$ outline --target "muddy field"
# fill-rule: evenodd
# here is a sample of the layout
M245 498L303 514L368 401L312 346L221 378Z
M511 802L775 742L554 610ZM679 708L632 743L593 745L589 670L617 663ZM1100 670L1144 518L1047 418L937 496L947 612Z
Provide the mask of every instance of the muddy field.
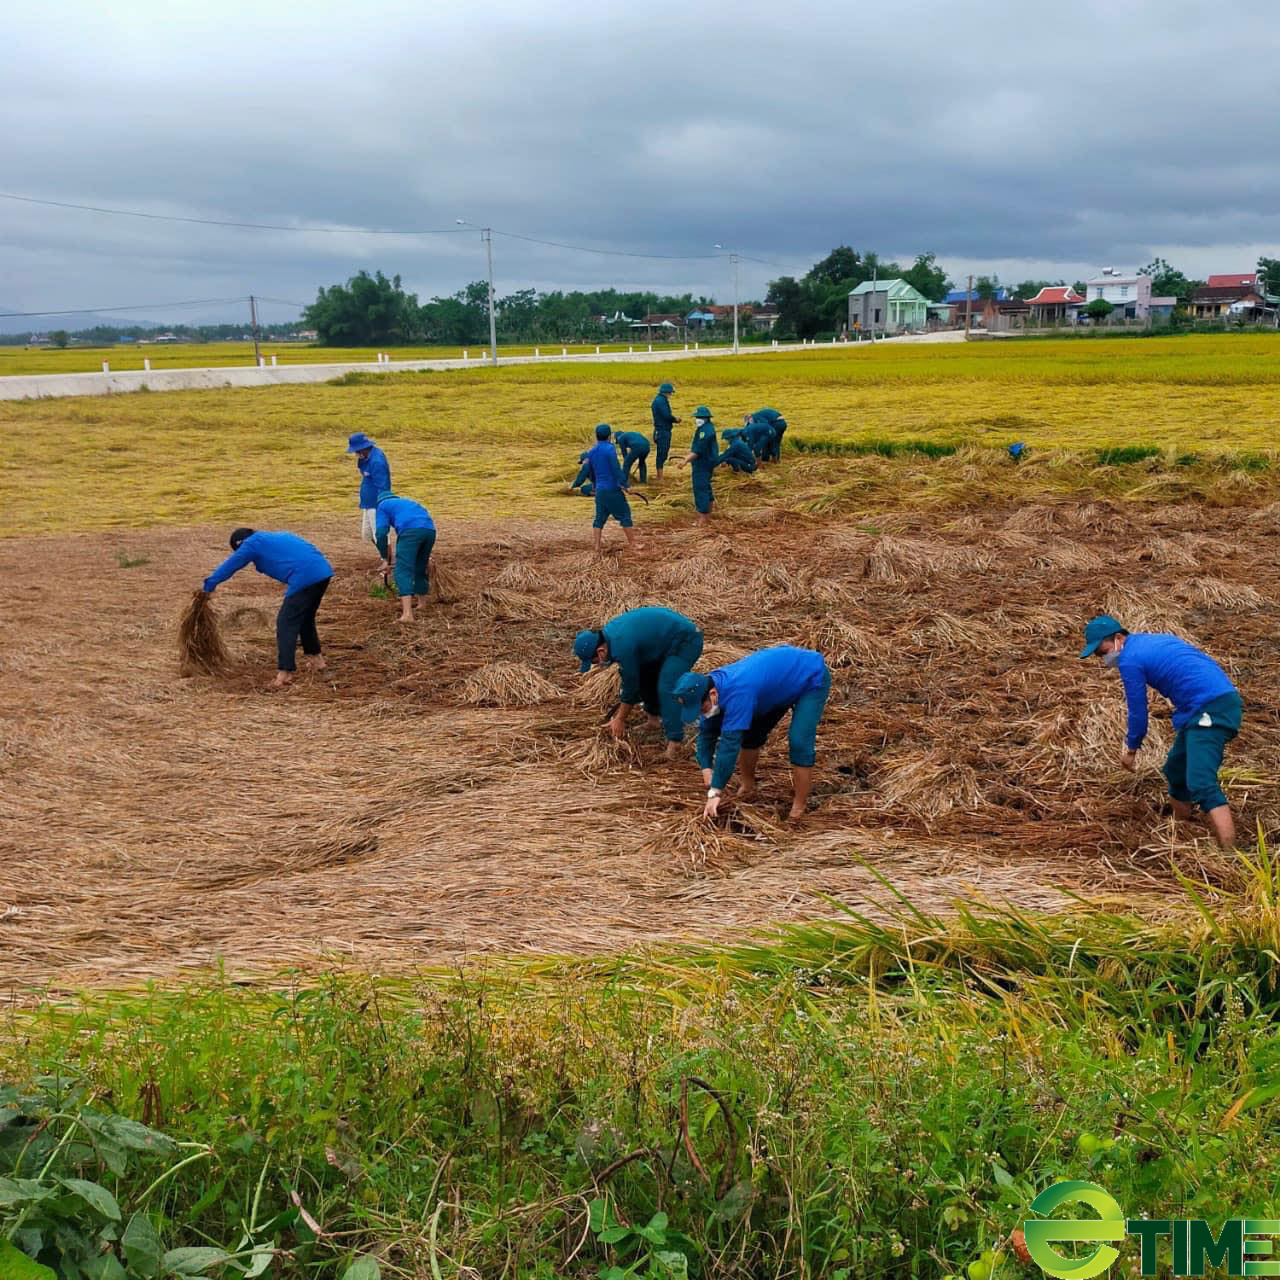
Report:
M1082 620L1105 608L1134 629L1179 629L1223 661L1246 695L1245 731L1228 752L1228 789L1246 830L1275 825L1280 775L1280 721L1269 705L1280 671L1277 513L1170 506L1147 512L1066 503L943 517L904 512L850 525L761 510L703 537L686 526L646 531L642 558L591 559L584 525L445 525L436 558L451 589L409 629L394 624L395 602L371 595L373 557L345 521L304 528L338 569L319 619L330 670L270 693L277 586L248 570L214 597L236 665L225 678L177 676L175 624L196 583L223 556L224 528L4 541L0 546L0 974L10 985L129 981L220 961L246 975L338 957L380 968L453 962L487 952L565 952L737 935L756 927L832 914L829 896L874 913L888 897L879 875L924 907L976 899L1048 908L1068 890L1157 900L1174 867L1211 878L1223 871L1198 826L1174 832L1155 771L1170 732L1162 710L1136 779L1117 768L1124 716L1118 681L1075 657ZM784 822L789 785L782 731L761 758L762 797L713 831L698 821L703 787L691 753L672 765L637 715L631 749L617 752L599 730L610 689L577 676L569 645L576 630L644 602L678 607L705 627L704 670L763 644L791 641L823 649L836 679L820 738L816 802L802 823Z

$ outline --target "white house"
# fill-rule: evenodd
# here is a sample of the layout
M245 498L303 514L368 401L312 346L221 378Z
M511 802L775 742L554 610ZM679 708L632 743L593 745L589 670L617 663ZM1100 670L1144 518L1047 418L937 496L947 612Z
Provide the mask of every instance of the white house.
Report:
M1119 318L1146 321L1151 307L1151 278L1143 274L1125 275L1112 268L1106 268L1099 277L1086 281L1086 304L1101 299L1111 303L1116 310L1114 314Z

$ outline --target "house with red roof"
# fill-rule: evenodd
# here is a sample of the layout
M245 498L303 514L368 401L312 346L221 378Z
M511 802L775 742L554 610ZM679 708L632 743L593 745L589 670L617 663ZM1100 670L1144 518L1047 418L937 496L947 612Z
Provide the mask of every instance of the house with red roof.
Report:
M1257 272L1229 274L1211 274L1205 284L1194 290L1187 308L1192 318L1203 321L1226 320L1246 322L1275 321L1277 313L1277 299L1267 295L1264 284Z
M1080 311L1087 300L1069 285L1043 287L1037 295L1027 301L1030 309L1030 323L1037 327L1073 325L1078 323Z
M1205 283L1205 287L1214 288L1258 289L1260 284L1257 272L1233 274L1210 274Z

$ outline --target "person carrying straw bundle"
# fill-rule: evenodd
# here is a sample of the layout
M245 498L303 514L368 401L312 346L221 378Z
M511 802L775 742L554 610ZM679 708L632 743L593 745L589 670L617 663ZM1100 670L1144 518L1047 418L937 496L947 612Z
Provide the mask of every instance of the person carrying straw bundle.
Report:
M696 425L689 452L683 463L691 466L692 493L699 524L706 524L714 504L712 477L719 458L716 434L710 409L700 405L694 412Z
M684 735L684 720L674 692L679 678L688 673L703 651L703 633L688 617L667 608L643 607L619 614L598 630L579 631L572 649L580 661L580 673L617 662L620 678L619 704L607 724L616 740L626 739L626 719L635 705L642 703L652 726L662 725L667 741L666 756L674 759Z
M742 769L737 798L747 800L755 794L759 754L768 737L787 712L791 713L788 738L793 784L792 820L803 816L811 790L816 759L816 733L831 689L831 676L823 656L817 651L790 646L778 646L758 651L706 675L690 672L677 681L674 693L687 723L701 718L696 754L707 789L704 817L717 818L723 790L739 763Z
M653 441L655 448L655 477L660 480L663 474L663 469L670 450L674 425L679 423L680 419L674 416L670 404L670 396L675 393L675 387L669 382L663 382L651 403L651 411L653 423Z
M595 516L593 522L593 544L596 555L603 555L603 529L610 518L614 519L622 527L630 549L637 550L631 510L625 493L630 487L622 471L615 446L611 439L612 429L608 423L600 423L595 430L597 444L588 451L583 467L589 470L595 498Z
M1233 816L1218 779L1226 744L1238 734L1242 720L1242 703L1238 691L1217 662L1191 644L1172 634L1128 632L1113 616L1099 615L1086 623L1081 660L1095 655L1120 676L1127 701L1127 732L1119 763L1129 772L1136 772L1136 754L1146 737L1148 726L1148 687L1155 689L1173 705L1172 722L1177 734L1162 768L1176 819L1190 821L1197 806L1206 816L1220 847L1227 850L1236 846Z
M356 432L349 437L347 452L356 454L358 470L361 477L359 492L359 505L362 517L361 534L362 540L374 542L376 538L376 511L378 494L392 490L391 471L385 454L364 432Z
M396 533L394 579L401 606L398 623L411 623L414 618L414 609L420 598L424 606L430 589L429 563L437 532L429 511L419 503L387 491L378 495L376 510L375 545L382 558L384 572L391 572L393 568L389 547L389 533L393 528Z
M297 535L287 531L261 532L243 526L230 534L231 554L203 581L202 590L209 593L250 563L260 573L284 584L287 589L276 619L277 651L276 687L290 684L296 671L296 651L299 640L313 670L322 670L325 666L316 624L317 611L333 576L333 569L323 554L313 545Z

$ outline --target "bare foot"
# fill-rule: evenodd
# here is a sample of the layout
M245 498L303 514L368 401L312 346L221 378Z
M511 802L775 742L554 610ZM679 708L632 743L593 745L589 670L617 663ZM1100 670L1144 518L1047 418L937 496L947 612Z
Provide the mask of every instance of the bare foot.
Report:
M745 786L740 784L736 790L736 798L740 801L749 801L755 798L757 791L756 786Z
M278 671L275 678L273 687L282 688L287 686L293 682L293 673L282 671Z
M672 760L677 759L679 754L680 743L674 742L668 742L665 751L665 755L667 759Z
M646 723L649 728L659 728L663 725L660 716L646 715Z
M308 667L313 671L320 671L325 670L327 665L323 656L319 655L313 655L306 659Z
M790 820L797 820L804 817L806 813L806 807L793 805L788 815Z
M410 624L414 621L413 614L407 615L401 614L396 621L400 624Z

